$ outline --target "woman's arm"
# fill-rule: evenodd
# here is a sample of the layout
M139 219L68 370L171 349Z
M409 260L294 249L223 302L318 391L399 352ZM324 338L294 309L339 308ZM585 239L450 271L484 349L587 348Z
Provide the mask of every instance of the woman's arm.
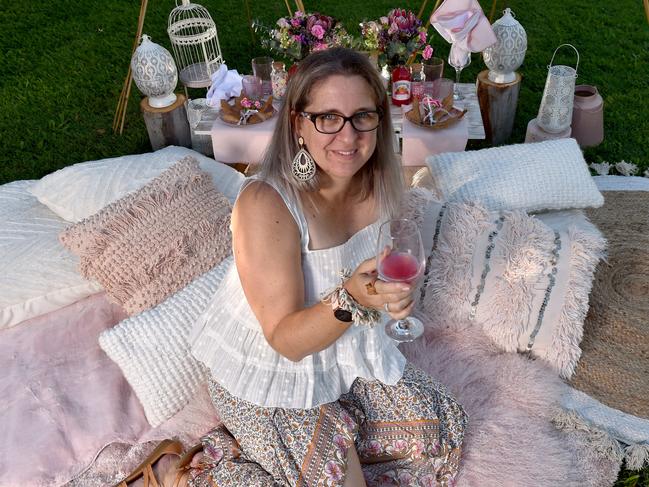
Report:
M301 244L298 226L278 193L271 187L263 183L252 183L240 196L234 206L232 220L234 257L245 295L270 345L282 355L293 361L299 361L308 355L326 348L338 339L350 325L334 318L331 306L320 303L304 308L304 279L301 264ZM374 259L369 259L359 266L344 286L360 304L381 309L385 302L390 302L393 317L406 317L411 309L411 290L403 284L378 282L376 286L379 295L369 297L365 291L365 283L375 280Z

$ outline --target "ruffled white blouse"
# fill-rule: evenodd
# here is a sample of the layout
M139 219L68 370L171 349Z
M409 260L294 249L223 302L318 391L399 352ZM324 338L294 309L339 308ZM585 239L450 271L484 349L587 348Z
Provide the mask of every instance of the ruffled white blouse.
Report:
M389 318L386 314L382 314L382 321L372 328L364 326L350 326L344 334L328 348L310 355L298 362L293 362L276 352L268 343L259 323L246 300L235 264L232 264L206 311L199 317L190 335L192 354L209 368L215 381L233 395L263 407L298 408L305 409L336 401L343 393L348 392L355 378L375 379L392 386L401 378L406 361L394 342L384 333L384 324ZM308 226L298 204L277 189L297 223L301 234L302 260L306 306L313 305L320 300L323 293L339 283L339 273L342 268L355 269L361 261L374 256L380 222L376 222L362 229L343 244L327 249L309 250ZM247 179L241 190L251 181Z

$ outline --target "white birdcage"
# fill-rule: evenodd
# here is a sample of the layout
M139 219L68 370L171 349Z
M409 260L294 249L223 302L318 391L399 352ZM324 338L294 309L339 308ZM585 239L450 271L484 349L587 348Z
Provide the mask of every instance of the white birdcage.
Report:
M176 6L169 15L168 34L170 38L176 63L178 68L180 80L185 87L196 88L205 88L211 86L211 76L223 62L217 32L216 26L209 13L203 6L192 3L188 0L183 0L180 6L176 0Z

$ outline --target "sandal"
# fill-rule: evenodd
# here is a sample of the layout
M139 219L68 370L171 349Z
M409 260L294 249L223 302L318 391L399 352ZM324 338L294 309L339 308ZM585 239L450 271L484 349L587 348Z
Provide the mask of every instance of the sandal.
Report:
M129 483L134 481L142 477L144 478L144 487L161 487L156 479L153 472L153 466L159 459L168 454L172 454L180 457L183 450L183 446L179 441L167 439L162 441L140 465L126 478L114 487L127 487Z
M195 455L203 450L203 443L199 443L182 455L176 467L177 473L172 487L179 487L181 482L185 476L187 476L191 467L191 463Z

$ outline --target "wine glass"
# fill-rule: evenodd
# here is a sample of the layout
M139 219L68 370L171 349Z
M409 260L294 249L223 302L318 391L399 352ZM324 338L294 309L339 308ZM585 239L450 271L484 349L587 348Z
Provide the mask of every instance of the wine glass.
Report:
M461 100L465 97L459 92L460 75L462 70L470 64L471 60L471 52L459 49L453 44L451 47L448 59L448 64L454 68L456 73L456 78L454 86L453 99L456 100Z
M377 245L377 267L379 278L388 282L401 282L412 284L422 275L425 265L425 256L420 232L415 222L407 219L395 219L387 221L381 225ZM409 342L421 336L424 329L423 324L419 319L411 317L399 320L390 320L385 327L386 334L396 341L401 342Z

